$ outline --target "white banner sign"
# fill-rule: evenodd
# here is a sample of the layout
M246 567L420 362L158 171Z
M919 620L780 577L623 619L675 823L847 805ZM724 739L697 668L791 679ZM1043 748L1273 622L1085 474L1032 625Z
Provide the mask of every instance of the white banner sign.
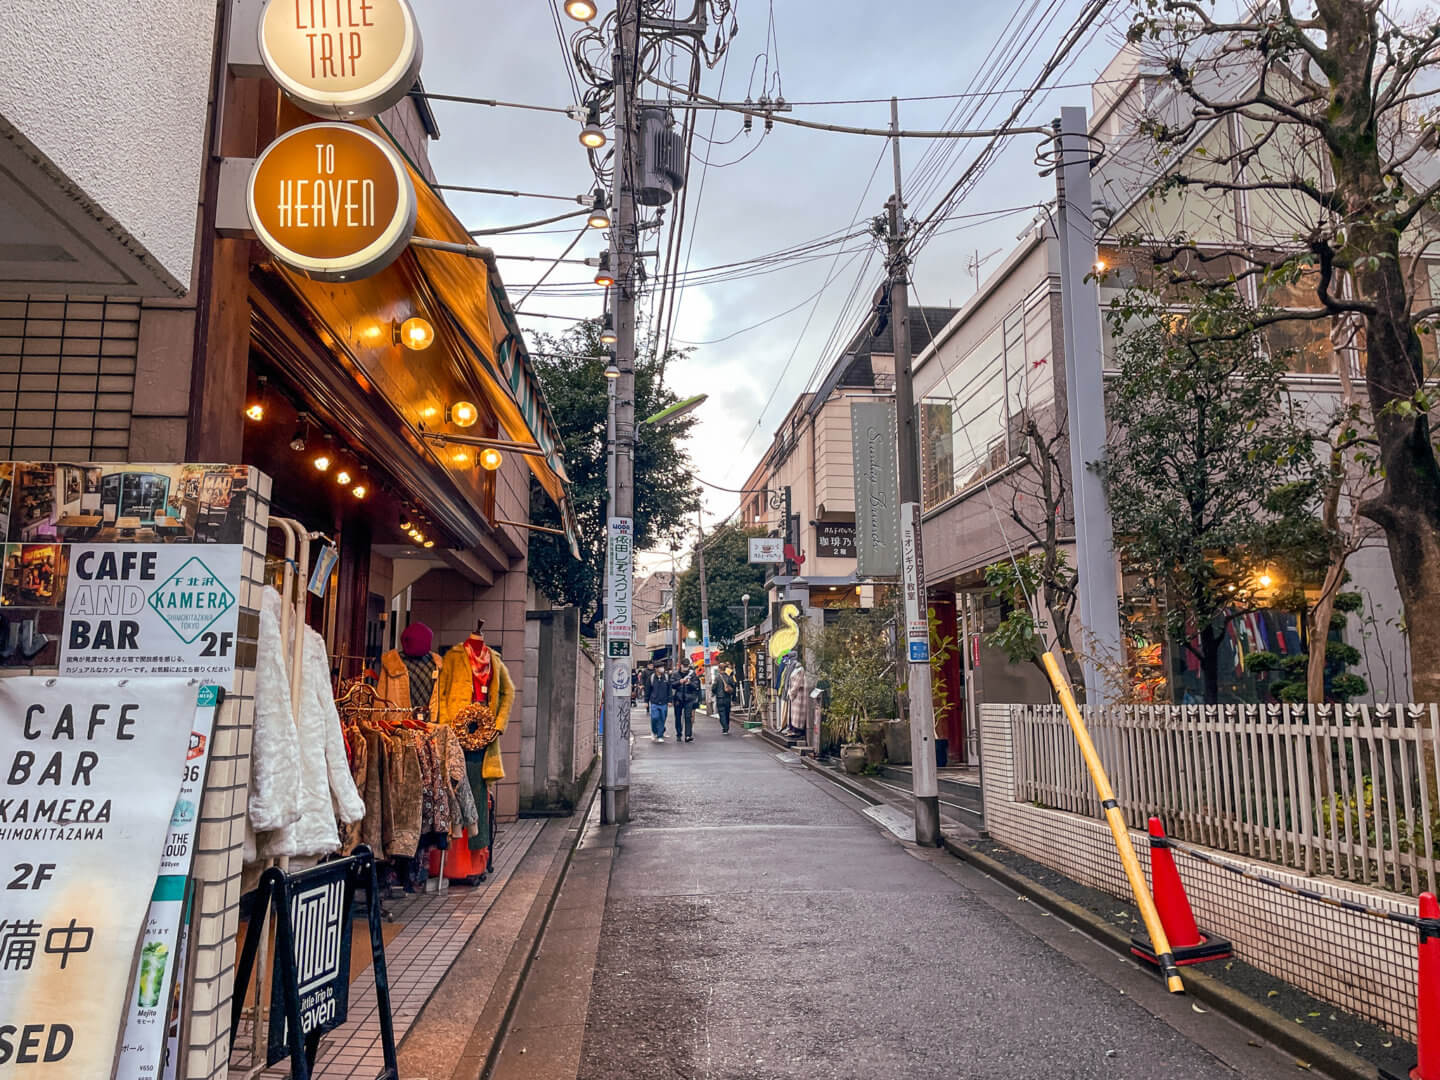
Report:
M909 662L926 664L929 660L929 632L923 560L920 541L920 512L918 503L902 503L900 516L902 567L902 580L906 626L906 636Z
M749 551L748 562L752 564L781 563L785 562L784 549L784 538L759 537L749 539Z
M632 575L633 569L633 518L610 517L608 521L606 580L606 623L608 639L630 641L633 635Z
M0 874L7 890L0 911L0 1078L22 1077L28 1080L110 1076L137 947L175 805L194 717L197 683L188 679L49 678L36 676L0 679L0 765L6 780L0 800ZM143 961L136 983L145 982Z
M239 605L241 545L74 545L70 550L59 666L63 675L115 676L195 676L229 688L233 680Z
M220 690L215 684L200 687L181 780L142 937L137 980L128 999L123 1041L114 1080L156 1080L165 1057L167 1022L172 1010L176 978L182 970L181 936L201 800L215 716L220 700Z

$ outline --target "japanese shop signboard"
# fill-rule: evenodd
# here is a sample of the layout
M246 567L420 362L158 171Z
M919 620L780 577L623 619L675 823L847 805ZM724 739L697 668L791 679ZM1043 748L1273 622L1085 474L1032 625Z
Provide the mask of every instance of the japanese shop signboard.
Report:
M633 518L611 517L608 521L606 560L606 620L607 656L618 659L629 658L633 633L632 586L633 564ZM623 697L628 697L630 688L627 668Z
M0 873L7 889L0 917L0 1077L61 1078L110 1076L126 1006L137 941L154 888L190 742L198 682L182 678L131 680L24 676L0 679L0 766L7 782L0 803ZM143 955L136 978L137 992L146 993L147 973Z
M259 19L259 47L264 67L286 95L311 114L331 119L355 119L376 116L401 100L415 84L421 66L422 46L417 23L407 0L268 0Z
M396 259L412 238L417 215L416 195L405 164L393 147L364 128L343 123L310 124L282 134L258 157L249 177L246 206L250 223L262 245L281 263L314 279L326 281L356 280L377 273Z
M784 562L784 539L779 537L754 537L749 539L748 546L748 562L752 564L778 564Z
M70 545L65 602L65 622L60 651L60 669L63 674L123 676L193 675L228 685L233 675L238 622L241 551L239 544L197 548L185 545Z
M896 416L894 402L881 400L865 400L851 402L852 442L856 520L857 573L862 579L895 577L900 571L900 522L898 495Z

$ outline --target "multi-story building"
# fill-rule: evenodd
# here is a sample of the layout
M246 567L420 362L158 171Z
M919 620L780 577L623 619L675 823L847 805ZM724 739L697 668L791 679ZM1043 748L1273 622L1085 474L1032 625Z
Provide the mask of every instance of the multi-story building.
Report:
M869 316L827 368L817 387L797 399L778 428L771 444L745 482L740 517L743 526L785 539L791 550L790 564L776 564L771 582L768 613L757 614L758 639L769 635L778 601L795 602L812 625L823 625L826 610L873 606L875 585L860 580L857 571L851 402L880 398L893 400L895 384L894 348L891 325L872 333L873 318ZM920 350L955 313L955 308L913 307L910 312L911 347Z
M1050 701L1049 684L1035 666L1010 664L985 638L1001 618L1001 605L985 588L984 569L1012 554L1036 550L1046 515L1043 469L1071 491L1059 254L1050 213L1040 213L972 299L915 354L915 389L921 421L924 542L931 603L960 644L946 690L971 711L978 702ZM1119 54L1094 87L1091 138L1105 150L1094 173L1100 281L1074 285L1104 309L1137 279L1151 247L1181 231L1200 245L1275 247L1277 206L1259 198L1205 201L1187 190L1161 197L1139 119L1166 104L1156 100L1158 80L1148 77L1132 48ZM1361 549L1349 562L1353 589L1365 597L1364 626L1347 629L1364 656L1358 670L1378 700L1408 700L1407 648L1398 629L1400 606L1386 552L1378 545ZM1343 364L1357 377L1363 364L1362 348L1332 348L1329 324L1310 321L1272 327L1266 346L1291 350L1293 369L1285 382L1293 403L1317 416L1338 404ZM1298 640L1294 613L1261 612L1265 626L1241 626L1221 695L1246 700L1254 691L1237 656L1270 640ZM1194 700L1199 676L1179 649L1154 647L1149 690L1177 701ZM1199 133L1195 145L1221 156L1245 134L1223 123ZM1075 527L1069 497L1059 499L1058 537L1073 566ZM1130 580L1116 567L1116 585L1123 612L1139 620L1141 604L1124 604ZM1106 378L1113 378L1114 343L1107 327L1104 341ZM1056 617L1051 611L1038 611L1042 626ZM1077 614L1071 623L1077 641L1083 640Z

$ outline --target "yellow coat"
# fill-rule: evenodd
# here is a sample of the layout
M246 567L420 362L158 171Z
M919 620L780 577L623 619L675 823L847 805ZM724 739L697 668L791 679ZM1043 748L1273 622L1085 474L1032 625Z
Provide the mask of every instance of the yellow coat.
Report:
M466 651L462 643L451 648L443 658L437 685L436 722L448 725L461 710L472 703L473 679ZM494 715L498 732L504 733L515 699L516 693L513 680L499 655L491 651L492 672L486 703ZM504 779L499 735L486 749L482 775L487 780Z

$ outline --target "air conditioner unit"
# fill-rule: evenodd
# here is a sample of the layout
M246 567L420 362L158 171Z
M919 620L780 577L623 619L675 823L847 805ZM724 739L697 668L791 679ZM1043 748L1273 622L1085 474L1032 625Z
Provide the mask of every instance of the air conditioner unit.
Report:
M640 110L640 176L636 196L639 203L646 206L663 206L672 201L675 195L685 185L686 165L684 140L674 129L673 114L666 108L651 107Z

